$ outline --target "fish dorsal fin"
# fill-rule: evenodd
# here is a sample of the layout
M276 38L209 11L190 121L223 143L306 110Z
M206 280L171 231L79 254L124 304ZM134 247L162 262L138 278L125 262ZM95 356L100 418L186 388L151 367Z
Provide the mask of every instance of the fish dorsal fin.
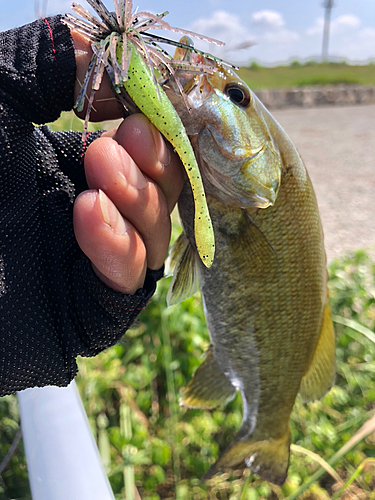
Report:
M183 232L176 241L172 247L167 263L167 275L174 274L167 295L167 306L175 305L192 296L199 288L199 278L197 257L197 253Z
M192 52L182 47L177 47L174 54L173 59L175 61L190 61ZM190 37L189 37L185 35L181 39L180 37L179 43L192 47L194 47L194 44Z
M221 371L210 348L207 353L206 357L202 364L196 370L192 379L186 387L180 401L180 405L191 408L204 409L212 409L226 404L234 398L236 394L236 390L228 379Z
M335 338L330 307L327 300L325 307L322 327L319 339L314 355L307 372L302 379L300 387L300 394L304 402L313 401L319 399L324 396L333 385L335 377Z

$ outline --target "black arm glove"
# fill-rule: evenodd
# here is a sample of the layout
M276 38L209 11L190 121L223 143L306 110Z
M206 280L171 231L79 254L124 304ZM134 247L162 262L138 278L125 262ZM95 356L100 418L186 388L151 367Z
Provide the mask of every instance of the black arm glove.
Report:
M95 275L88 260L81 251L74 237L72 219L73 202L76 195L87 188L83 168L84 148L79 134L74 132L53 133L47 127L35 128L32 123L45 123L57 119L61 111L72 109L76 66L73 45L69 29L61 23L60 16L37 21L27 26L0 34L0 396L33 386L53 385L66 386L76 374L76 355L92 356L117 342L129 327L155 291L156 284L155 273L148 272L144 286L133 296L125 296L107 288ZM98 135L93 133L88 139L88 144Z

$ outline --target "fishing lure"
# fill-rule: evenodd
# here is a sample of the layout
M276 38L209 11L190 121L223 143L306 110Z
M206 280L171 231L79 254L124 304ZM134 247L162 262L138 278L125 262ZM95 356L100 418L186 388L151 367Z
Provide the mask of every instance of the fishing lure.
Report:
M86 0L99 16L99 20L76 3L72 3L72 10L84 19L66 13L64 20L69 27L80 32L91 41L94 54L87 71L76 105L78 110L82 110L90 78L93 74L93 81L85 120L84 135L86 130L95 93L100 87L104 71L108 74L112 86L125 108L134 109L133 103L139 108L174 147L183 164L193 192L195 208L194 231L198 254L206 267L211 267L214 258L215 244L213 229L200 173L191 144L181 121L176 111L156 79L154 67L164 76L170 77L180 70L189 71L193 73L213 73L216 69L215 65L185 61L174 61L167 52L160 48L158 42L169 43L208 56L214 61L219 60L196 49L191 45L173 41L145 32L151 28L169 30L192 36L223 46L222 42L171 26L162 19L168 12L156 15L146 12L132 13L132 0L114 0L115 12L110 13L100 0ZM133 102L124 96L123 89ZM184 97L183 89L179 87L182 96Z

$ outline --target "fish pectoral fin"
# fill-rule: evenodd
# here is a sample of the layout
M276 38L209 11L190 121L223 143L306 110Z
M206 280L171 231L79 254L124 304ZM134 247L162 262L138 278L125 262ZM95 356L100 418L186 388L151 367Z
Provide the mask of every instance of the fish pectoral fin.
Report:
M239 468L245 465L261 477L277 485L282 485L285 481L287 474L289 464L290 446L290 431L288 427L287 433L279 439L272 439L261 441L255 441L251 439L234 441L222 454L218 459L203 476L202 481L206 481L217 473L227 468L232 469Z
M327 300L325 307L322 327L321 332L315 352L306 374L302 379L299 392L304 402L313 401L319 399L325 395L334 383L335 375L335 337L330 308Z
M172 247L167 263L167 275L174 274L167 295L167 306L175 305L190 297L199 289L198 258L196 251L188 240L184 232L183 232L176 241Z
M189 242L188 241L184 231L182 232L173 244L169 252L169 254L165 264L165 276L172 276L174 273L178 264Z
M180 405L191 408L202 409L212 409L226 404L234 398L236 394L236 390L228 379L221 371L215 359L211 350L209 350L205 359L201 365L196 370L192 379L186 387L180 400Z
M230 242L231 245L240 245L240 246L248 249L247 257L252 268L253 276L264 276L264 272L266 271L268 276L277 272L279 265L279 261L275 250L271 243L246 210L242 210L243 216L242 223L239 232L240 236L241 237Z

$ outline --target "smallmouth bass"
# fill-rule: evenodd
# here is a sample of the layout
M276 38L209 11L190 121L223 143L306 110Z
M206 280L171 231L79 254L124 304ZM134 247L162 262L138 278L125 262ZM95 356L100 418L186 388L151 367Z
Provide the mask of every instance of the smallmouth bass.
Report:
M168 304L175 304L187 298L200 287L211 344L204 360L185 389L180 402L184 406L200 409L211 409L229 402L240 391L243 403L243 420L241 428L228 447L204 476L204 481L223 469L247 466L262 477L276 484L285 482L289 463L290 441L289 419L297 394L306 402L321 398L333 384L335 373L335 341L327 293L327 271L322 229L316 198L306 169L298 153L286 133L246 85L232 70L218 64L216 74L193 76L186 73L179 76L191 108L188 112L172 78L163 87L182 120L191 141L200 168L215 235L216 247L214 262L208 270L198 259L194 237L194 205L189 183L185 183L178 205L184 231L172 248L169 259L169 268L173 275L168 297ZM174 58L201 57L178 49Z

